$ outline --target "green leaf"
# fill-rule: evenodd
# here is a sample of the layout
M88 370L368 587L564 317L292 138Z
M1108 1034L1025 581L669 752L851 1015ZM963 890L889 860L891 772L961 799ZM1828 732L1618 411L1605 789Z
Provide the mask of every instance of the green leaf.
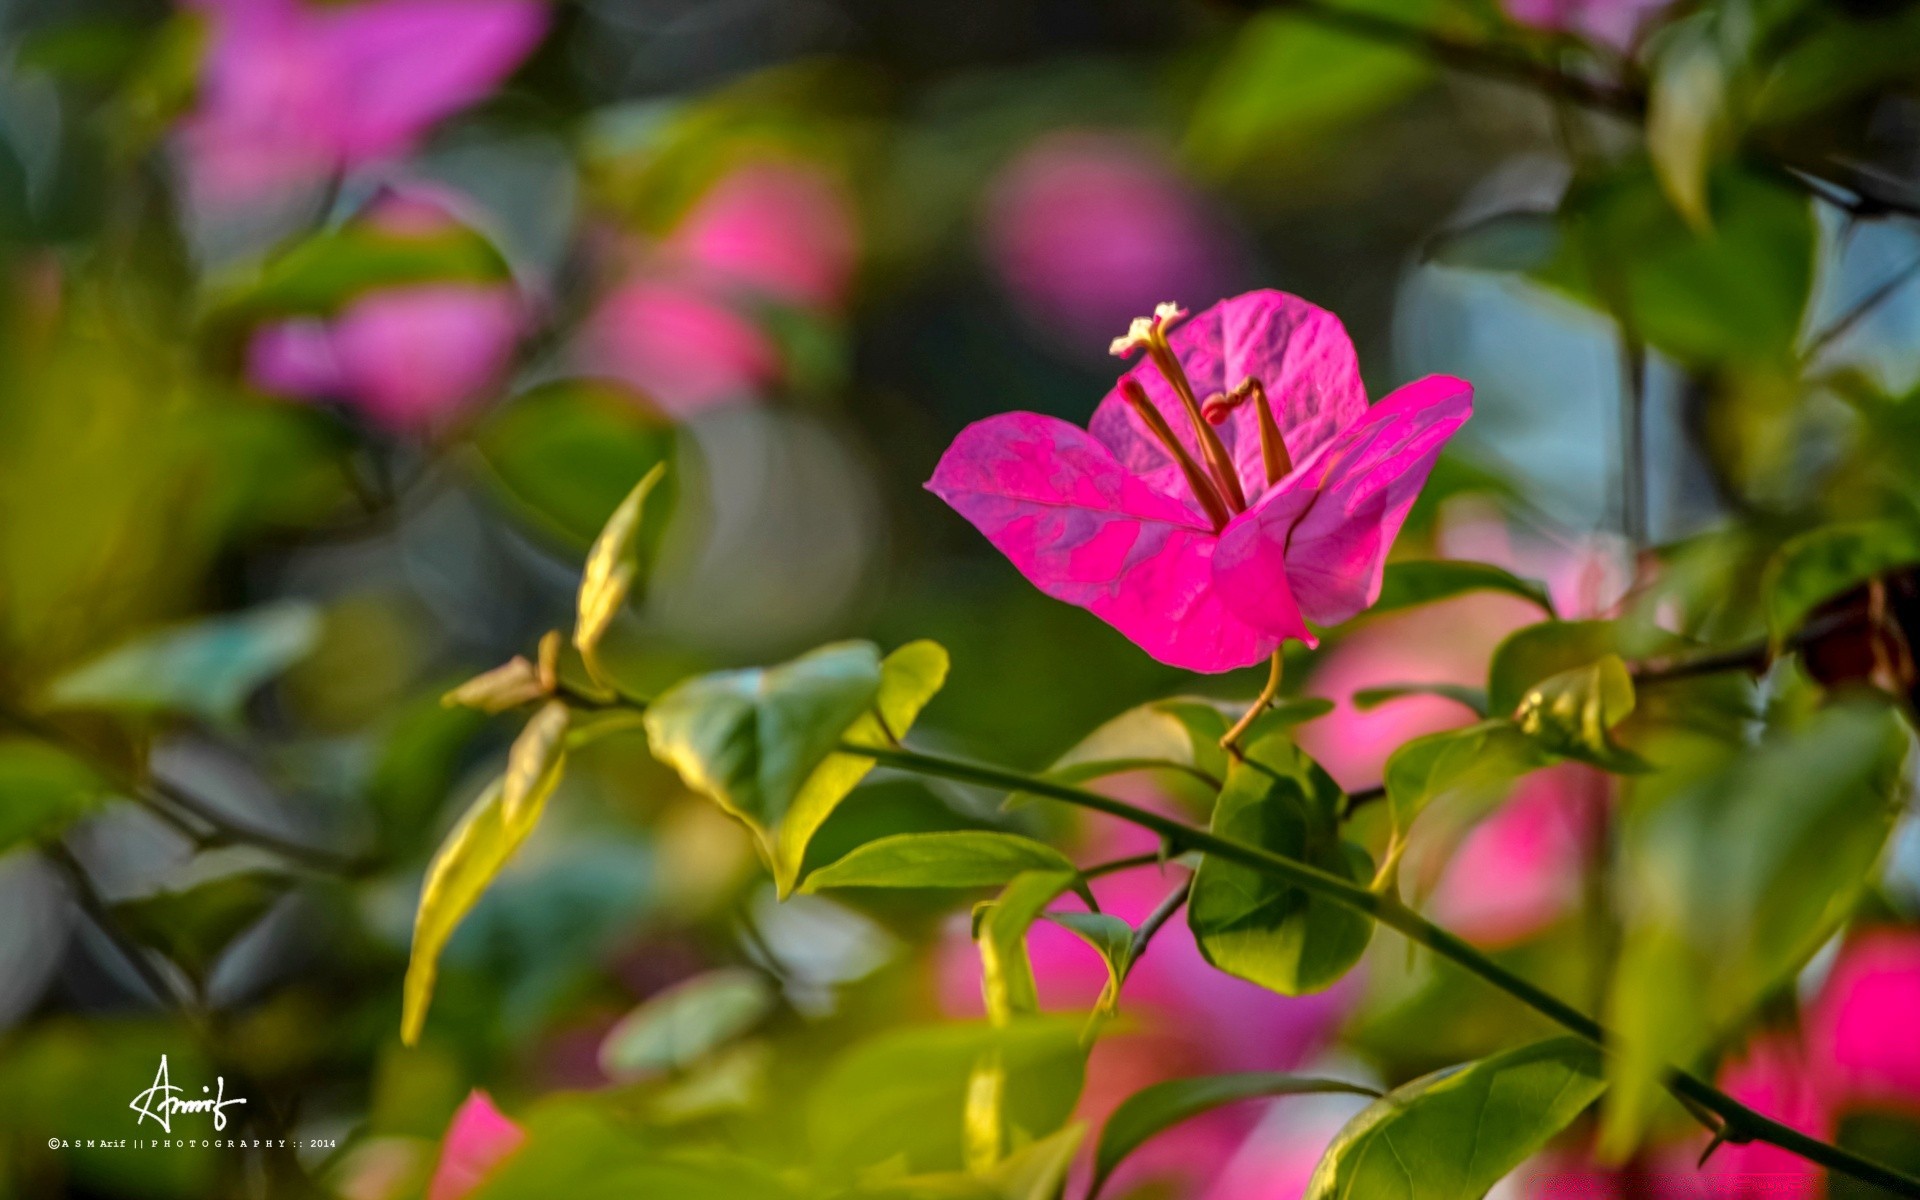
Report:
M249 871L217 878L181 891L167 891L114 905L114 912L122 927L139 942L157 949L195 981L204 982L225 949L263 917L289 891L290 881L284 874L268 871Z
M1099 954L1107 971L1108 979L1096 1004L1096 1016L1112 1015L1117 1009L1119 994L1131 965L1136 932L1126 921L1112 915L1096 912L1064 911L1042 914L1046 920L1072 932Z
M760 1023L774 1008L776 997L767 980L757 972L743 969L720 969L696 976L657 994L622 1018L600 1043L599 1063L609 1078L623 1083L664 1072L679 1072Z
M1871 521L1826 526L1793 538L1782 545L1769 564L1763 581L1770 632L1776 646L1784 644L1820 604L1891 569L1920 563L1920 529L1905 521Z
M539 820L544 797L536 797L518 821L508 821L503 801L505 781L496 781L480 795L440 847L428 869L416 914L412 947L403 988L402 1041L409 1046L418 1043L434 988L439 957L452 933Z
M886 1162L897 1162L906 1173L958 1170L963 1162L963 1120L975 1067L985 1056L998 1055L1006 1077L1004 1117L1016 1141L1042 1138L1063 1127L1079 1097L1085 1062L1076 1019L1036 1017L1019 1019L1003 1029L982 1023L946 1023L885 1031L851 1049L829 1068L807 1100L807 1125L818 1163L829 1172L848 1172Z
M1370 611L1378 613L1430 603L1477 591L1494 591L1514 596L1533 604L1550 617L1556 614L1553 603L1544 585L1536 581L1525 579L1493 564L1464 560L1402 560L1388 563L1384 571L1380 595Z
M848 732L880 699L881 667L877 649L867 642L829 644L780 667L721 672L685 680L658 697L645 713L645 725L655 756L675 769L689 788L710 798L749 827L769 867L781 863L778 838L781 825L811 777ZM783 894L791 885L791 878L782 883Z
M1431 66L1419 53L1288 13L1263 13L1246 20L1199 97L1188 122L1187 152L1206 172L1225 175L1267 165L1275 156L1303 150L1341 127L1386 108L1431 77ZM1430 5L1419 3L1390 3L1395 20L1422 23Z
M881 661L878 692L871 708L846 727L842 739L847 745L885 748L894 745L911 729L921 711L944 684L950 666L947 650L932 640L920 640L901 646ZM779 895L789 895L798 880L811 840L832 813L873 768L873 759L838 751L828 755L806 779L781 824L773 847L772 864Z
M1073 864L1062 853L1045 844L1023 836L995 831L955 831L891 835L863 844L835 862L810 873L801 889L804 893L834 887L927 888L967 888L1003 886L1019 874L1032 870L1073 872Z
M1341 1081L1267 1072L1255 1072L1174 1079L1148 1086L1128 1097L1110 1114L1097 1143L1089 1197L1097 1193L1120 1162L1154 1136L1189 1119L1225 1105L1250 1099L1299 1094L1349 1094L1377 1097L1381 1094L1373 1089Z
M232 616L216 617L166 629L135 639L57 678L42 697L46 707L175 712L225 724L236 719L243 703L256 689L311 652L322 630L318 608L306 602L283 601Z
M1522 733L1511 721L1494 719L1458 729L1426 735L1403 744L1389 756L1382 776L1396 829L1405 832L1424 809L1442 797L1492 792L1548 761L1538 744Z
M1412 683L1381 686L1356 690L1351 697L1354 708L1367 711L1394 700L1415 696L1431 696L1453 701L1470 710L1483 719L1487 716L1487 698L1483 689L1446 683Z
M1621 888L1627 902L1621 952L1609 999L1609 1022L1615 1036L1602 1152L1623 1156L1637 1143L1659 1095L1661 1073L1668 1064L1688 1065L1738 1027L1767 995L1786 985L1848 915L1867 886L1897 814L1896 785L1909 740L1897 716L1875 705L1849 704L1828 707L1799 728L1756 746L1736 742L1680 760L1636 786L1622 835Z
M1305 1200L1344 1200L1359 1197L1405 1200L1477 1200L1579 1116L1605 1089L1599 1050L1574 1038L1560 1038L1536 1043L1419 1079L1393 1091L1356 1115L1331 1142L1308 1186Z
M445 693L441 702L446 707L465 707L489 714L502 713L545 697L551 690L538 667L523 655L516 655L507 662L471 678Z
M1339 979L1361 957L1372 935L1373 922L1364 915L1251 868L1206 855L1196 872L1187 916L1203 956L1220 970L1287 995L1321 991ZM1284 739L1270 739L1249 749L1245 760L1234 764L1214 811L1210 830L1217 836L1254 845L1365 885L1372 873L1372 862L1362 848L1340 841L1338 819L1343 794L1322 769Z
M637 395L604 381L570 380L546 385L515 397L503 407L489 414L475 434L475 443L499 493L525 516L574 547L589 545L638 480L675 455L675 427ZM646 500L639 543L652 546L673 508L675 480L672 473Z
M599 643L626 602L640 571L639 537L646 499L667 472L665 462L654 465L615 509L590 549L579 584L573 642L590 674L597 680L603 679L597 656Z
M1552 675L1529 691L1514 712L1514 725L1550 753L1620 773L1642 772L1651 768L1640 756L1615 744L1610 731L1634 710L1635 690L1625 665L1617 655L1609 654L1589 665Z
M1733 70L1720 12L1703 12L1669 26L1660 39L1651 72L1646 127L1647 150L1660 186L1680 214L1696 231L1709 232L1712 224L1708 194L1709 173L1730 134L1729 93Z
M564 769L571 714L566 702L554 700L544 705L526 725L510 748L502 788L503 818L509 826L524 823L543 806L558 785Z
M983 967L983 986L989 1018L1003 1025L1015 1016L1038 1012L1037 993L1026 946L1027 931L1050 903L1075 884L1076 872L1036 870L1017 875L993 902L983 906L976 915L975 932Z
M1510 273L1535 273L1547 267L1562 251L1562 232L1552 212L1515 211L1498 213L1443 232L1425 250L1427 261L1444 267Z
M435 235L395 234L361 222L307 237L267 265L256 279L242 283L224 282L218 285L217 313L224 317L252 319L295 314L329 315L366 291L402 285L450 281L488 282L507 279L511 273L500 254L483 236L460 226Z
M1059 1200L1087 1126L1077 1122L1017 1150L983 1172L921 1175L889 1182L867 1184L851 1194L853 1200Z
M0 739L0 854L26 842L57 836L67 826L93 809L108 794L105 782L87 764L57 748L37 740L22 737Z
M1558 673L1586 666L1610 654L1620 653L1619 638L1613 622L1591 620L1583 621L1549 621L1522 628L1503 641L1490 662L1487 695L1489 713L1511 715L1536 685Z

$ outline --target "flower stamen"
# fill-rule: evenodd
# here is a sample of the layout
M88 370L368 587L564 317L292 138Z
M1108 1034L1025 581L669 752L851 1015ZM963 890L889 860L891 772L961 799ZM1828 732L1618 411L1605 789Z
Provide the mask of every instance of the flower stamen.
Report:
M1118 383L1121 394L1180 469L1190 489L1207 514L1216 530L1224 528L1231 515L1225 503L1208 478L1207 474L1178 440L1169 424L1136 380L1127 375Z
M1256 411L1264 471L1269 488L1276 485L1292 471L1293 465L1282 434L1277 425L1261 381L1255 377L1249 376L1236 386L1230 396L1234 406L1248 398L1253 400Z
M1127 335L1114 341L1109 349L1113 355L1124 358L1143 348L1157 370L1176 394L1187 414L1203 459L1220 495L1235 513L1246 510L1246 498L1236 471L1223 445L1208 423L1192 385L1167 338L1167 331L1189 314L1175 303L1164 302L1156 306L1152 318L1135 318Z

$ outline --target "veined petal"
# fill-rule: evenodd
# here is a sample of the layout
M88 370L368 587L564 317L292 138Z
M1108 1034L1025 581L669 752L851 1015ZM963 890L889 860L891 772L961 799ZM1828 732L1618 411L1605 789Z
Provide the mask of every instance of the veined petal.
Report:
M1011 413L988 418L964 429L943 457L927 487L975 525L1040 591L1093 612L1162 663L1197 671L1220 672L1262 660L1279 640L1239 618L1222 604L1209 567L1217 538L1205 520L1182 502L1155 490L1129 472L1102 443L1068 422L1032 413Z
M1201 400L1216 392L1228 392L1251 374L1261 380L1293 462L1299 463L1367 413L1367 400L1352 344L1337 316L1304 300L1276 290L1261 290L1224 300L1186 320L1169 334L1169 341ZM1159 490L1178 495L1185 490L1178 471L1123 399L1115 386L1097 409L1089 428L1126 466ZM1255 413L1250 404L1232 412L1216 430L1238 470L1244 491L1250 498L1267 491ZM1198 456L1189 420L1173 391L1151 364L1143 360L1129 371L1168 420L1178 437Z
M1472 386L1458 379L1434 375L1401 388L1370 409L1366 415L1224 530L1214 573L1227 597L1243 614L1274 590L1280 573L1307 619L1322 625L1338 624L1364 610L1378 597L1385 559L1443 444L1471 416Z

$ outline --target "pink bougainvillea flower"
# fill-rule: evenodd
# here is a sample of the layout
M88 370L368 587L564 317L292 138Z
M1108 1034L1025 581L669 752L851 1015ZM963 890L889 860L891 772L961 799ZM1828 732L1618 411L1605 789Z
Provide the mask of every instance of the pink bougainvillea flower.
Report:
M717 407L758 398L779 382L785 369L780 348L755 309L769 301L820 315L832 314L845 300L857 256L856 229L850 204L838 183L819 167L770 158L739 164L713 184L659 244L627 248L634 262L589 317L578 347L588 371L623 380L668 414L685 419Z
M459 1200L475 1191L491 1171L523 1144L526 1135L518 1125L499 1111L485 1092L475 1089L456 1113L444 1140L440 1157L427 1192L427 1200Z
M1295 296L1262 290L1223 301L1175 328L1180 311L1166 304L1115 343L1115 353L1148 352L1101 403L1086 431L1051 416L1009 413L975 423L954 439L927 486L975 525L1042 592L1091 611L1163 663L1205 673L1257 663L1290 638L1315 644L1306 622L1332 625L1359 613L1377 598L1386 554L1444 443L1471 414L1471 386L1438 375L1407 385L1369 408L1350 341L1335 316Z
M198 106L182 126L181 135L195 200L217 207L248 203L277 190L318 182L337 170L408 153L432 125L486 97L532 50L545 32L547 7L536 0L355 0L345 3L318 3L311 0L196 0L211 28Z
M1505 0L1504 8L1513 20L1536 28L1574 35L1621 53L1633 48L1646 24L1663 9L1671 6L1673 0Z
M1162 157L1134 138L1088 131L1071 131L1043 136L1012 159L991 185L982 222L985 257L1020 313L1031 323L1077 345L1089 344L1166 295L1217 295L1232 283L1236 248L1231 232Z
M1914 1035L1915 1014L1920 1012L1920 930L1887 928L1869 930L1851 939L1843 948L1807 1017L1808 1038L1828 1079L1827 1089L1849 1105L1892 1106L1920 1113L1920 1039Z
M795 306L824 311L842 304L854 272L857 244L851 206L841 186L824 171L806 164L772 159L749 161L720 177L676 227L666 242L669 257L713 278Z

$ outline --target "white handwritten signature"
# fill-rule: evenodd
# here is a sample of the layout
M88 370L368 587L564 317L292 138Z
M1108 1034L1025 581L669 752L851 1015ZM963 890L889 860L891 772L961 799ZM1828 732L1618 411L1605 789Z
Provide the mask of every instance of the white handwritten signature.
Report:
M165 1132L171 1133L171 1119L177 1113L212 1113L214 1130L223 1131L228 1124L224 1108L247 1103L244 1098L224 1099L224 1077L216 1076L217 1090L202 1086L202 1092L213 1092L210 1096L197 1100L181 1100L177 1094L183 1090L170 1085L167 1056L163 1054L152 1086L137 1096L128 1106L139 1115L136 1126L152 1117Z

